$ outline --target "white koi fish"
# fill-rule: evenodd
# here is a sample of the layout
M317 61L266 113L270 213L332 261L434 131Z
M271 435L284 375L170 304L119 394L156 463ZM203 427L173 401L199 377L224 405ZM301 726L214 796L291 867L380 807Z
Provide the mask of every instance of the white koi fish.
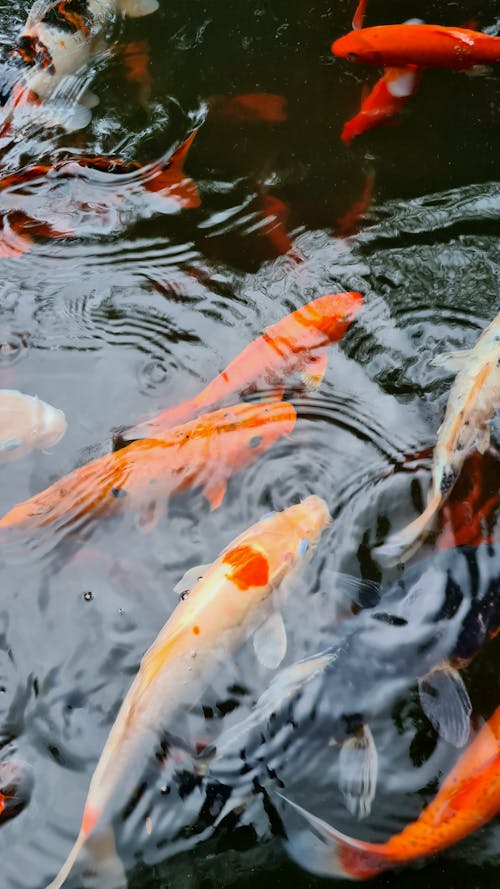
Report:
M227 651L235 650L254 629L254 645L257 656L268 668L277 668L286 651L286 633L282 617L272 607L272 599L279 591L283 594L283 581L303 562L306 555L317 543L322 532L332 521L325 502L317 496L309 496L299 504L264 518L233 541L211 565L190 570L175 589L182 592L196 579L188 598L181 601L142 660L139 672L126 696L110 733L91 781L79 834L75 844L59 873L46 889L60 889L69 875L80 852L92 840L100 855L106 846L107 863L113 858L117 873L124 872L114 850L111 822L129 801L167 725L193 704L209 681L223 645Z
M56 444L64 435L67 425L64 413L36 397L25 394L15 390L4 389L0 391L0 463L6 463L24 456L33 450L46 448Z
M37 100L46 100L54 94L64 78L76 75L102 47L103 32L113 15L119 11L136 18L158 10L158 0L36 0L31 9L22 32L13 45L3 50L4 58L22 66L24 70L20 81L14 85L11 96L3 108L2 122L7 123L16 112L29 115L36 110ZM50 102L44 110L39 109L39 118L48 125L62 125L69 130L78 129L86 125L90 118L89 107L98 100L88 92L82 97L83 105L73 102Z
M466 458L475 449L483 455L489 446L490 440L489 424L500 402L500 316L499 314L483 332L474 347L470 350L447 353L436 357L432 363L458 372L450 393L443 423L438 431L438 438L433 457L432 484L426 509L420 516L401 531L391 536L376 552L387 563L407 560L423 541L436 514L454 486Z

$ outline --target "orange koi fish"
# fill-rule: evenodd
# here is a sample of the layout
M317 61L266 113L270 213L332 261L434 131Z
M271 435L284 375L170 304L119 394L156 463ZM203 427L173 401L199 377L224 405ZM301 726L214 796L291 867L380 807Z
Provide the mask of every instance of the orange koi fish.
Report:
M500 706L485 724L451 770L432 802L423 810L418 819L384 843L369 843L346 836L293 802L287 800L306 820L317 837L301 834L290 842L290 853L308 869L318 874L355 879L368 879L384 871L437 853L456 843L483 825L500 812Z
M139 514L138 524L144 531L152 528L163 514L169 497L191 488L201 487L213 510L222 503L229 477L250 465L280 438L293 430L296 418L292 404L281 403L260 405L242 404L219 410L171 430L153 440L142 440L79 467L40 493L13 507L0 521L0 541L10 540L14 531L23 535L35 534L47 526L63 530L91 515L137 510Z
M286 99L280 95L262 92L257 92L235 96L215 95L209 97L207 101L210 111L218 117L244 123L257 123L261 122L272 123L281 123L287 120Z
M355 201L348 211L336 220L335 236L339 237L348 237L358 232L365 216L372 203L375 185L375 175L373 171L369 171L366 175L363 190L359 199Z
M34 164L0 178L0 256L15 256L31 248L33 236L49 237L54 239L77 235L73 221L80 214L86 221L104 219L109 231L110 219L116 218L116 225L121 226L121 214L117 212L123 203L143 192L153 193L162 199L168 212L199 207L201 200L196 185L183 171L183 164L198 130L194 130L186 140L169 156L143 166L134 162L124 162L114 157L67 155L58 158L50 165ZM67 184L67 206L64 205L63 184ZM57 202L51 202L51 191L57 188ZM78 182L82 183L81 198L78 192ZM43 201L37 192L42 192Z
M109 832L112 820L129 801L160 739L162 731L199 697L201 687L206 687L216 664L215 658L223 644L231 652L241 645L257 623L254 645L257 654L265 664L277 666L284 655L286 647L286 633L282 619L270 606L271 597L282 588L283 581L299 568L331 521L325 501L311 495L299 504L263 519L234 540L211 565L189 571L197 580L186 599L181 601L142 660L139 672L128 692L109 735L91 782L78 838L63 867L47 889L58 889L63 885L83 847L94 837L102 848L102 829Z
M393 120L404 108L409 100L415 93L419 85L421 76L416 66L409 65L404 67L387 67L383 76L379 79L366 97L362 100L361 109L353 118L346 122L342 131L341 138L345 144L350 144L353 139L382 124L386 124Z
M154 436L250 388L271 387L276 390L274 398L279 399L283 396L287 376L300 371L305 384L314 388L320 385L327 368L327 345L341 339L353 319L362 308L363 296L357 291L325 295L316 299L267 328L262 335L251 343L213 380L194 398L161 412L157 416L126 431L122 436L126 440Z
M409 24L385 25L355 30L333 42L331 49L335 56L356 62L393 67L412 65L420 67L443 67L458 70L465 70L477 65L487 65L500 62L500 38L464 28L445 27L440 25L408 23Z

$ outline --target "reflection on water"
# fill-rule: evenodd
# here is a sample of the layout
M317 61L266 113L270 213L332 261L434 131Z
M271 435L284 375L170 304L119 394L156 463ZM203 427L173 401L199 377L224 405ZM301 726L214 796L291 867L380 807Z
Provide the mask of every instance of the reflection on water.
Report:
M29 244L0 257L0 386L36 395L65 412L69 430L57 447L2 467L1 515L84 463L111 450L116 432L194 395L268 326L325 292L360 291L366 298L363 313L330 351L325 379L313 394L294 378L285 393L299 414L292 437L282 439L229 482L223 506L212 512L198 489L181 493L150 532L142 534L130 513L95 523L92 531L38 552L0 550L3 602L0 612L0 735L3 757L13 757L33 767L32 799L21 814L1 825L2 885L9 889L43 889L76 838L88 784L115 714L145 651L178 601L173 587L188 567L211 562L230 539L264 515L314 492L325 498L334 519L286 608L287 664L324 649L345 606L335 579L339 571L389 583L398 571L382 571L371 550L421 511L428 484L430 453L446 404L450 378L428 362L438 352L470 347L498 309L500 187L498 165L498 73L477 77L431 71L398 125L372 131L347 149L339 139L343 123L358 109L364 68L332 60L329 43L350 27L354 4L302 3L195 5L163 1L157 14L110 24L107 50L90 65L91 90L100 98L87 128L72 134L32 133L4 149L2 174L67 155L113 157L143 166L166 157L196 126L200 128L183 166L202 198L199 206L165 208L156 194L126 193L97 173L66 179L42 178L23 194L0 189L0 217L14 231L18 213L51 224L63 237L32 227ZM189 827L211 824L202 793L171 801L156 788L152 837L148 839L146 803L123 828L122 843L136 869L129 885L142 889L184 886L246 886L257 877L263 886L321 885L286 860L271 803L259 793L203 844L194 842ZM332 763L332 804L321 813L349 834L379 839L415 817L457 755L425 720L413 686L376 725L380 780L371 815L361 826L341 807ZM189 739L205 746L250 711L271 676L247 647L221 665L213 684L188 715ZM471 887L497 879L499 826L492 823L423 870L378 878L382 887L450 884ZM480 10L385 0L372 11L372 24L414 17L454 24L476 14L484 27L496 19L494 0L484 0ZM497 706L498 643L492 642L463 674L477 723ZM29 10L6 4L0 12L1 41L13 40ZM179 855L163 864L155 843L180 827ZM305 772L296 776L299 800L314 808L315 792ZM485 499L497 491L496 462L490 458ZM418 558L433 552L432 536Z

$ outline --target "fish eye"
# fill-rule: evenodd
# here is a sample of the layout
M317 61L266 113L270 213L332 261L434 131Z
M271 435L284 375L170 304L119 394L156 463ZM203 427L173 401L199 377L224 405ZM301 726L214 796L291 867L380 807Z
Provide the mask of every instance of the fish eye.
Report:
M346 58L349 61L356 62L358 59L358 54L354 52L350 51L352 52L347 53Z
M248 443L249 449L253 449L259 446L262 442L262 436L260 435L256 435L251 437Z
M309 541L305 538L300 540L297 550L297 556L300 558L304 556L307 552L309 548Z

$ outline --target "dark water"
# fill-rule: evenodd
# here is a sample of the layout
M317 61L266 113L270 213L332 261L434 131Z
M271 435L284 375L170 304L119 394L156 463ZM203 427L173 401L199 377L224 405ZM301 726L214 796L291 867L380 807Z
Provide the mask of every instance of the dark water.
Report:
M329 43L351 26L352 2L183 3L163 0L155 16L109 26L109 46L147 41L152 84L148 98L126 79L118 57L102 57L94 64L92 88L101 99L88 129L43 144L40 137L12 148L5 159L10 169L48 157L57 145L145 163L162 156L200 123L185 169L200 189L201 207L176 213L147 201L103 199L108 213L77 213L71 191L41 194L51 213L66 220L77 236L54 241L39 236L30 252L0 262L0 386L36 394L65 411L70 428L59 446L2 467L1 507L4 512L110 445L112 431L192 395L267 326L310 299L335 290L361 290L366 308L338 347L330 349L327 375L317 394L293 390L299 418L295 433L230 482L223 507L212 513L198 491L171 502L168 514L149 535L138 533L133 517L95 522L79 547L23 553L2 562L0 721L4 753L25 758L35 770L32 804L0 831L2 885L7 889L40 889L57 870L76 835L88 783L116 711L145 651L177 601L172 587L188 566L209 562L230 539L270 509L280 509L312 492L324 496L335 519L287 610L290 639L287 662L321 649L329 627L314 595L331 608L331 572L338 569L381 579L371 551L391 526L397 528L416 514L425 495L429 461L411 459L432 444L445 407L450 378L427 362L436 352L470 346L498 310L500 187L499 161L500 111L498 73L475 77L426 71L419 92L398 125L377 130L345 149L338 138L344 121L356 111L362 83L375 81L378 72L332 60ZM322 883L289 863L280 844L262 830L257 844L251 829L134 873L133 889L180 887L318 886ZM381 753L380 796L362 827L344 813L340 828L359 836L384 837L416 816L458 754L443 743L420 783L414 771L432 755L437 739L411 704L402 733L389 717ZM424 867L373 881L379 886L484 887L498 885L500 830L495 822ZM369 24L418 18L457 25L474 18L480 27L494 26L500 10L494 1L466 8L455 2L373 2ZM282 94L287 101L287 119L278 123L234 121L206 110L207 97L258 92ZM246 649L223 668L202 703L225 700L235 682L246 689L237 711L246 712L270 678ZM490 644L464 675L477 716L486 718L500 702L498 642ZM6 4L0 12L2 39L14 38L30 7ZM264 211L279 207L295 253L283 254ZM200 704L193 715L194 731L212 738L236 713L205 720ZM371 186L373 198L347 237L345 218Z

